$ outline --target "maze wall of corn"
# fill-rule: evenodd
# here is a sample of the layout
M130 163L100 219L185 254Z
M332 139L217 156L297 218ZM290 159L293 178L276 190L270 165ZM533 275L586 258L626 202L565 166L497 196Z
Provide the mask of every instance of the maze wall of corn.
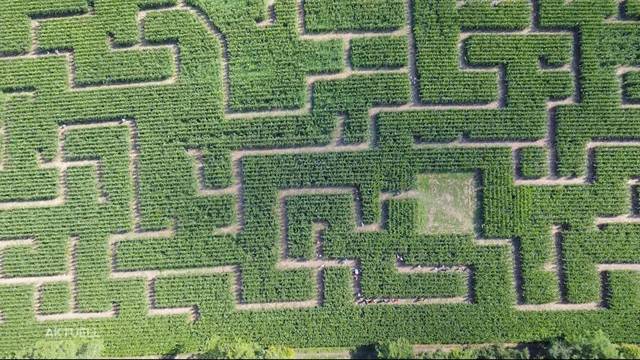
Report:
M168 353L179 344L185 353L197 351L211 335L296 347L348 347L404 337L414 344L508 343L534 341L579 331L603 329L617 342L640 342L640 0L34 0L2 0L0 11L0 353L8 354L48 337L52 329L79 329L103 339L105 356L141 356Z

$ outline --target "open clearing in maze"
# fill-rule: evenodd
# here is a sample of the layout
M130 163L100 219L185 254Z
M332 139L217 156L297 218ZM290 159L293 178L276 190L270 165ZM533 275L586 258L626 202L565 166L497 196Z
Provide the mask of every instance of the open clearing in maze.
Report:
M197 351L212 334L297 347L347 347L403 337L416 344L513 342L534 341L564 333L603 329L617 342L640 342L640 182L640 0L559 0L274 0L223 1L211 0L5 0L0 10L0 116L2 128L0 183L0 352L9 354L45 338L52 328L82 329L104 340L106 356L163 355L179 345L185 353Z

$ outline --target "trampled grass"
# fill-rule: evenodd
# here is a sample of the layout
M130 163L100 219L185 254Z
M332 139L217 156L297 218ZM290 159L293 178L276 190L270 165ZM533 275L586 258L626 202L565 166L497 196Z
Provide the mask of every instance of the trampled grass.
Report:
M449 173L446 174L418 175L417 180L418 203L417 212L417 227L420 234L473 234L475 230L475 217L477 210L476 196L477 192L475 175L471 173Z

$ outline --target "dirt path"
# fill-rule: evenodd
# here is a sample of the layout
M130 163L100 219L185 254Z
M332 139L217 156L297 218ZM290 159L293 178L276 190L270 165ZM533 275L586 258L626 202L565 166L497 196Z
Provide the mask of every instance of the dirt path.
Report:
M601 264L597 266L597 268L599 272L610 271L640 271L640 264Z
M640 216L636 215L622 215L615 217L600 217L596 218L595 222L596 226L611 224L633 224L637 225L640 224Z
M3 249L12 247L23 246L34 246L35 244L35 239L31 238L26 238L28 239L18 239L4 240L0 240L0 250Z
M351 351L332 351L332 350L313 352L305 349L301 349L295 353L295 359L351 359Z
M593 303L578 304L556 303L543 304L529 305L516 305L514 309L521 311L585 311L600 310L604 310L600 303L595 302Z
M491 346L495 343L486 343L482 344L423 344L413 345L414 350L414 354L418 354L426 352L434 352L439 350L444 351L451 351L456 349L469 348L476 349ZM500 345L505 347L514 348L519 345L515 343L504 343Z

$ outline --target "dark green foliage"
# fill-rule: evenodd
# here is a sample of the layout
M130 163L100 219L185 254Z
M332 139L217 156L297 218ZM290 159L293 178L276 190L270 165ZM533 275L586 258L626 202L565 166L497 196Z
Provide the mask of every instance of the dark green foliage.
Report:
M45 340L38 342L33 346L18 353L14 354L14 357L20 359L95 359L100 358L103 345L101 341L97 340Z
M518 171L518 175L524 178L532 179L547 176L549 171L548 158L548 153L544 148L532 147L519 149L518 156L519 154L518 164L519 166Z
M498 345L492 345L487 347L483 347L474 351L474 358L479 359L530 359L529 353L527 349L519 350L521 349L509 348Z
M189 4L201 10L221 33L224 38L225 53L228 57L228 78L229 84L227 108L233 112L240 112L279 109L293 109L303 107L307 99L305 78L307 74L339 72L343 67L343 54L341 42L336 40L320 41L308 41L298 39L297 34L296 4L294 0L278 1L274 9L277 20L275 24L264 29L256 28L255 15L260 1L233 2L197 0L187 0ZM251 7L250 12L243 7Z
M459 55L457 49L457 43L461 27L455 0L415 0L414 5L414 21L413 30L416 43L416 58L420 89L420 96L423 102L436 103L446 103L461 102L465 103L482 102L489 102L497 98L497 74L484 72L459 72Z
M431 352L427 352L419 354L418 358L423 359L475 359L476 353L475 349L464 348L456 349L458 348L448 351L438 350Z
M43 284L41 288L39 312L42 314L56 314L68 312L70 309L70 305L69 301L71 296L71 291L68 283L50 283L48 284Z
M210 359L293 359L295 355L293 349L283 346L272 346L264 348L254 343L246 342L239 340L228 342L218 338L211 338L208 343L206 350L195 358Z
M606 273L606 282L608 285L608 292L606 300L609 307L620 310L632 312L640 307L640 273L629 271L612 271Z
M621 344L619 350L621 355L626 359L636 359L640 358L640 346L632 344Z
M204 359L258 359L262 350L257 344L242 342L227 343L215 338L210 340L207 346L207 350L200 357Z
M8 0L3 3L3 10L0 14L0 54L5 54L12 55L27 52L31 46L30 32L31 26L29 17L61 16L84 13L87 9L87 2L83 0Z
M591 334L561 338L551 341L544 356L545 358L554 359L622 359L618 346L612 343L602 331Z
M271 346L266 349L264 355L264 359L293 359L295 356L295 352L291 348L284 346Z
M432 352L426 352L419 355L419 359L526 359L537 358L530 356L528 349L522 349L512 348L494 344L489 346L483 346L478 348L467 347L457 348L447 351L439 350Z
M351 51L350 53L352 66L356 69L369 69L392 68L397 68L405 66L408 60L407 54L408 50L407 41L405 37L399 36L384 36L386 37L364 38L356 38L351 41Z
M637 19L640 18L640 1L634 0L627 0L623 2L624 6L624 14L628 17L633 19Z
M413 358L413 348L411 344L405 339L398 339L400 340L391 341L380 343L376 345L376 353L378 359L409 359Z
M434 352L425 352L419 356L423 359L539 359L636 359L637 349L632 345L616 345L601 331L591 333L582 333L572 336L567 336L555 338L545 343L525 344L516 348L494 345L478 347L468 347L456 348L449 351L438 350ZM533 354L529 353L529 348L533 349Z
M387 106L400 105L409 101L410 94L409 83L405 74L397 73L382 73L370 75L355 75L343 80L329 81L323 81L316 83L313 89L313 97L315 106L314 111L333 113L341 113L345 116L343 137L342 141L346 144L362 143L369 140L371 123L368 109L373 106Z

